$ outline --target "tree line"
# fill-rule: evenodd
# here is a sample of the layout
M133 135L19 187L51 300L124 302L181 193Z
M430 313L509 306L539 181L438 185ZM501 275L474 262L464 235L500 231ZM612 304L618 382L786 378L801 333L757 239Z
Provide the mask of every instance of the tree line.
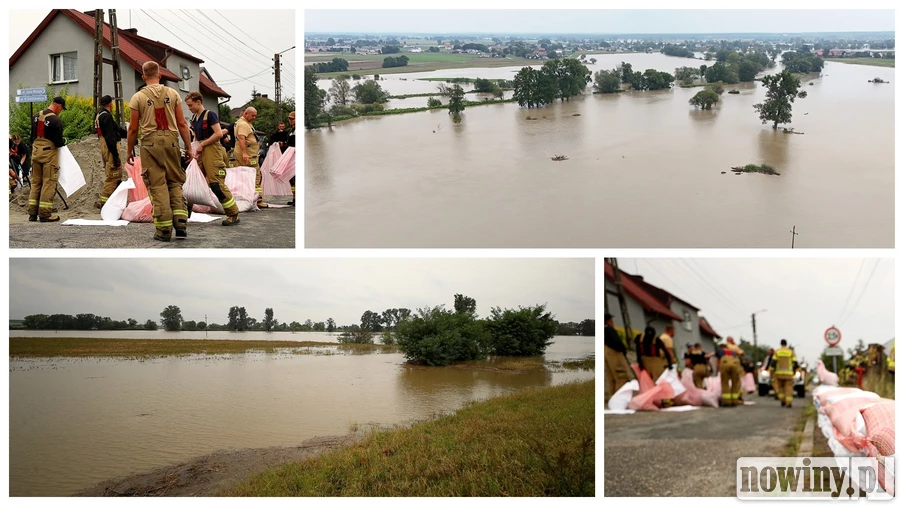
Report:
M591 78L589 69L577 59L573 58L551 59L542 66L540 70L529 67L522 68L515 76L513 80L514 98L521 107L538 107L553 103L556 99L567 100L583 92Z
M398 57L388 57L384 58L382 68L387 68L407 66L409 59L406 55L402 55Z
M342 58L333 58L331 62L315 63L307 66L307 68L311 68L315 73L340 72L348 71L349 66L349 62Z

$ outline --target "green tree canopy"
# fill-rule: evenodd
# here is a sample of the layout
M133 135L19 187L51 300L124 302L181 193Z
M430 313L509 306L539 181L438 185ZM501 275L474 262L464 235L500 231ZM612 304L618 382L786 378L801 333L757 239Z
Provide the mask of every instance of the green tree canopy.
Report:
M174 305L168 305L160 314L161 318L160 321L166 331L180 331L183 322L183 318L179 307Z
M792 105L796 98L806 98L806 91L800 91L800 80L786 69L777 74L762 77L762 85L767 88L765 103L753 105L764 125L768 121L773 121L773 129L777 129L778 125L790 123L792 118Z

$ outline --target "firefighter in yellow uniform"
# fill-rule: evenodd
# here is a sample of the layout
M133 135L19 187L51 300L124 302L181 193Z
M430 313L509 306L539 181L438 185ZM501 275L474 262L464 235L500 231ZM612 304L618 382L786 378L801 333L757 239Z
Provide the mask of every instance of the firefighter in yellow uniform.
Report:
M775 367L774 382L778 383L777 393L782 405L789 408L792 406L793 392L794 363L796 359L793 350L787 346L787 340L781 339L781 348L775 351L774 357L775 361Z
M258 161L259 147L259 142L252 124L255 120L257 116L256 108L250 107L243 112L242 117L237 120L234 127L236 139L234 153L235 165L253 167L256 169L256 178L255 182L257 195L257 206L261 209L269 207L262 200L261 173Z
M240 223L237 204L225 181L226 173L226 151L220 142L223 132L220 126L218 117L215 112L208 111L203 106L202 97L199 92L194 91L189 93L185 98L185 102L193 115L190 121L192 135L195 141L199 143L199 151L194 155L204 172L207 183L223 207L227 218L222 222L222 226L232 226Z
M33 118L31 138L32 142L32 182L27 209L30 221L37 221L40 215L40 222L55 222L60 220L59 216L52 216L53 199L56 193L60 167L59 162L59 149L65 145L65 140L63 136L63 126L58 114L65 109L65 100L61 97L55 97L47 108Z
M737 359L738 367L736 374L732 371L733 376L730 378L732 389L736 388L736 391L732 392L733 394L732 400L735 405L743 405L741 377L744 375L744 369L741 363L741 358L744 354L744 352L735 342L734 338L730 336L726 340L726 349L730 350L733 356ZM725 391L723 382L723 392Z
M613 315L606 313L605 330L605 381L606 397L609 398L625 385L629 379L629 368L625 354L627 350L623 341L620 337L614 326Z
M121 162L118 150L118 142L126 133L114 120L111 111L113 98L106 94L100 101L102 108L95 118L94 126L99 139L100 150L106 176L104 184L100 194L100 199L96 207L101 208L121 182Z
M182 101L178 92L159 83L159 64L150 60L142 65L142 77L147 85L136 93L130 101L131 119L128 131L128 152L130 157L140 132L140 154L144 179L147 183L153 209L153 215L156 232L154 239L166 242L171 240L173 227L177 238L186 238L188 213L182 187L185 181L185 172L182 167L178 141L179 135L185 146L185 155L189 158L193 157L188 126L182 111Z
M726 345L723 354L720 358L719 363L722 397L722 406L735 406L739 404L740 388L740 375L742 368L737 355L732 348Z

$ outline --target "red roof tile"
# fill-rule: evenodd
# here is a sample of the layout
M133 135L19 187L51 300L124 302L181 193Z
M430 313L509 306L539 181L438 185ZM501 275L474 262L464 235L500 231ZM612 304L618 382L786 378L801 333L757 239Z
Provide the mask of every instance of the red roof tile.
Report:
M722 337L717 334L706 319L705 317L700 317L699 322L700 329L701 333L708 334L715 337Z
M230 95L218 86L209 78L201 72L199 81L200 85L200 90L205 93L216 96L223 97L230 97Z
M668 308L666 304L656 298L645 286L652 286L638 279L631 275L620 270L620 275L623 287L628 295L637 301L645 310L662 315L677 321L683 321L683 318L677 315ZM605 277L611 281L615 281L612 266L608 262L604 262L605 273Z

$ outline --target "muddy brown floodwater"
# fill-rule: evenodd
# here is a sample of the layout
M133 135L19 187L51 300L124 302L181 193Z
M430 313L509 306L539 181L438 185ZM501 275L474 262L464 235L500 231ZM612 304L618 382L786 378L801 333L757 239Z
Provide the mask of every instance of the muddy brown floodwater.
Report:
M281 353L159 359L142 361L115 359L23 359L10 361L10 496L50 496L71 495L105 480L176 464L215 452L248 448L289 447L314 438L347 434L357 425L392 426L451 412L470 402L529 388L593 379L594 371L553 368L522 374L484 370L449 368L404 368L401 353L340 354L339 350L326 348L311 354ZM546 360L576 359L594 355L594 337L557 337L547 351Z
M468 108L461 123L454 125L444 110L356 119L305 133L306 201L306 245L310 247L791 247L791 227L797 226L796 247L894 247L894 84L867 83L875 76L894 82L894 69L827 62L824 72L803 77L807 98L795 101L792 127L804 135L785 134L761 123L751 105L762 101L766 90L757 82L726 86L742 93L721 95L720 104L712 111L696 111L687 102L700 88L585 96L531 111L509 103ZM430 92L438 83L414 80L420 77L476 77L512 79L516 68L450 70L390 77L381 85L394 94ZM697 66L709 62L652 54L599 55L590 70L608 69L625 60L637 70L652 68L672 72L676 66ZM730 167L752 163L773 165L781 175L733 174ZM550 160L556 154L569 156L564 162Z

